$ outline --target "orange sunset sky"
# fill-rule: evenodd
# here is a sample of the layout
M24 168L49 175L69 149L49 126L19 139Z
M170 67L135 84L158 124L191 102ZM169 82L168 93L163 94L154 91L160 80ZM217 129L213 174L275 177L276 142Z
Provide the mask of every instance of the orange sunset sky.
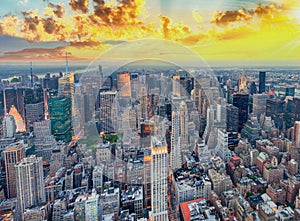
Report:
M207 61L253 61L292 62L296 64L300 59L300 0L185 0L123 0L115 1L93 0L4 0L3 6L0 10L1 15L0 22L0 62L33 60L34 61L50 61L63 60L66 52L70 54L70 59L86 61L93 59L103 52L117 44L138 39L164 39L176 42L192 50L200 55Z

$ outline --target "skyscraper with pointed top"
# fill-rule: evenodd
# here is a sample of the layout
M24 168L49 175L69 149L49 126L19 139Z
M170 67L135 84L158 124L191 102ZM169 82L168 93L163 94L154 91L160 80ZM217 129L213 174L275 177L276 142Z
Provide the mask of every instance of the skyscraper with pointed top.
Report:
M66 52L66 72L64 76L59 79L58 95L56 97L52 97L48 99L49 107L49 112L51 123L52 134L53 134L57 141L62 140L67 143L72 140L72 104L74 100L74 74L69 72L68 61L68 57Z

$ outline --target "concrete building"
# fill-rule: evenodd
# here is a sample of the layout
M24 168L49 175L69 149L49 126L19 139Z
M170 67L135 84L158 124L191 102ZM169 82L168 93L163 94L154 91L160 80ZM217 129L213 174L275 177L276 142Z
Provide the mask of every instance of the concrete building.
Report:
M172 129L171 140L170 165L173 170L181 168L182 164L182 154L181 156L182 151L181 146L180 127L180 116L178 112L173 111L172 114Z
M226 190L228 190L232 189L233 184L229 176L227 175L221 174L217 172L217 171L213 169L209 169L208 171L208 175L212 183L212 188L218 195L222 192Z
M134 187L135 186L129 186L127 190L122 190L121 195L121 205L123 210L127 210L128 209L130 213L135 213L137 216L137 218L141 218L144 217L143 194L143 188L142 186L138 186Z
M3 137L6 138L13 138L16 132L16 123L14 117L11 115L5 115L3 119L2 125L3 129Z
M168 161L168 153L167 146L163 137L152 137L151 140L151 197L152 221L168 221L167 198L167 189L168 185L167 181L169 164Z
M17 200L17 214L18 220L21 220L23 216L23 212L28 208L35 206L39 206L43 204L46 200L43 171L43 167L42 158L33 156L28 157L22 160L15 166L16 174L16 178Z
M15 165L19 163L25 156L25 149L22 142L18 143L14 143L8 146L3 152L4 158L4 162L6 175L6 179L7 197L10 198L15 198L17 195L16 184L16 180Z

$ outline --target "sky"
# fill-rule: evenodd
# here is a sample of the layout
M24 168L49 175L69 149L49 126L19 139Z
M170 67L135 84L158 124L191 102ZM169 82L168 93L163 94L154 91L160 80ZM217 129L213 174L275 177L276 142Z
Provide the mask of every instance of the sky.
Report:
M278 64L278 62L298 65L300 58L300 0L294 0L117 0L1 0L2 6L0 10L0 62L33 61L56 61L63 60L67 51L71 60L86 61L92 60L100 54L121 43L133 41L139 39L156 39L173 41L200 55L207 62L235 63L259 61L257 63L270 62Z

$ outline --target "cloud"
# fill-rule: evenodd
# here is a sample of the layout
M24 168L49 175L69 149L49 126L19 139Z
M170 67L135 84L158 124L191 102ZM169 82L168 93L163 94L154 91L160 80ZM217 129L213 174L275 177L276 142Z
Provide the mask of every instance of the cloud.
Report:
M23 5L27 4L28 2L28 0L20 0L19 3Z
M244 56L249 55L247 51L251 51L257 48L262 48L266 45L273 50L273 46L266 44L274 40L272 44L277 45L278 41L274 30L281 34L283 39L290 40L287 38L283 38L284 34L299 36L299 27L289 24L295 24L291 17L291 5L279 5L271 4L266 6L262 5L258 5L252 9L243 9L232 11L217 11L213 16L211 22L207 24L203 22L201 14L197 11L191 11L191 15L197 22L202 24L194 27L181 22L176 22L170 17L163 15L158 15L159 22L155 23L142 18L143 15L145 0L123 0L113 1L93 0L94 8L88 8L88 1L69 0L70 6L73 10L67 13L64 4L59 4L47 3L47 7L43 10L34 10L23 12L22 17L18 17L12 14L5 15L0 22L0 33L7 35L18 37L27 43L17 47L10 45L14 50L10 52L17 52L31 47L38 48L37 42L43 41L50 42L68 42L71 44L65 48L75 56L84 58L91 57L112 46L127 41L143 38L151 38L166 39L178 42L186 46L199 49L208 45L222 49L226 58L226 49L232 54L233 41L238 43L238 48ZM217 51L213 51L212 55L217 57ZM11 51L4 50L3 54ZM25 55L29 51L21 52ZM210 48L205 48L209 51L213 50ZM248 44L252 44L249 49ZM42 44L40 48L45 48Z
M203 22L203 19L199 12L199 11L194 10L192 13L194 19L199 23Z
M49 3L48 6L49 8L52 12L53 13L52 16L54 15L58 17L58 18L62 18L64 16L65 12L65 10L62 5L56 5L52 3Z
M217 11L213 17L213 19L211 22L212 24L216 24L220 26L225 26L233 23L240 22L245 22L250 21L256 18L265 19L271 19L275 16L273 15L277 15L284 9L284 5L278 6L277 6L273 4L264 6L265 5L259 4L256 8L251 10L241 9L233 11L227 11L223 12L221 11Z
M243 9L241 9L237 11L227 11L223 12L219 11L215 14L214 18L212 21L212 23L219 25L226 25L233 22L242 21L246 21L251 19L252 17L253 16Z
M38 48L47 49L54 49L58 47L62 47L70 45L68 44L70 43L62 42L28 42L26 39L15 37L4 35L0 35L0 42L5 42L5 44L0 44L0 51L3 53L7 53L21 51L27 48L32 49Z
M190 27L181 22L177 23L173 23L171 19L170 18L166 16L160 15L159 17L161 21L161 31L164 39L173 40L179 39L186 36L191 33Z
M118 26L123 25L129 25L138 24L142 23L138 20L138 16L140 13L140 11L145 2L144 0L119 0L117 5L112 5L106 4L104 0L92 0L95 2L94 11L95 16L99 18L107 25L114 25Z
M39 48L29 48L14 52L8 52L4 53L4 56L0 57L0 60L11 61L23 60L26 59L34 61L35 60L41 61L58 60L63 60L65 59L65 55L66 49L63 47L59 47L51 49ZM76 58L71 55L69 55L71 59L75 60Z
M89 10L88 5L89 1L87 0L71 0L69 3L70 6L73 11L79 11L77 12L87 13Z

